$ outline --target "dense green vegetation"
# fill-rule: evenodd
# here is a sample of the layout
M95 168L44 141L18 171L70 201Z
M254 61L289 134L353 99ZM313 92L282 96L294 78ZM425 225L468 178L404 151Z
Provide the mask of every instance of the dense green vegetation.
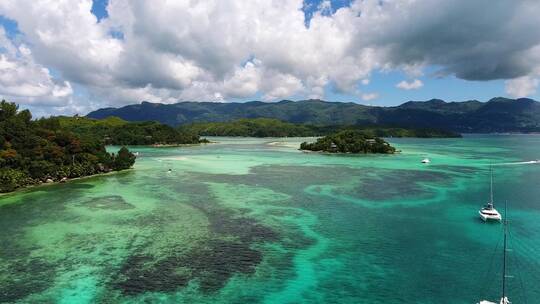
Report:
M271 118L292 123L326 126L333 125L369 125L379 127L422 128L434 128L463 133L518 132L540 132L540 102L525 98L514 99L494 98L485 103L475 100L460 102L447 102L436 99L425 101L411 101L395 107L368 106L349 102L326 102L321 100L283 101L270 103L257 101L241 103L180 102L175 104L165 104L144 102L119 108L106 108L89 113L88 117L99 119L114 116L130 121L144 121L151 120L174 126L200 122L223 122L246 118Z
M198 134L201 136L233 136L256 137L297 137L318 136L330 134L345 130L358 130L372 137L460 137L461 135L457 133L446 131L426 128L418 129L392 128L365 126L321 126L305 125L282 122L276 119L264 118L256 118L252 119L241 119L229 122L196 123L180 127L180 129L189 134Z
M462 137L461 134L445 130L430 128L405 128L374 126L326 126L322 127L317 127L316 130L318 130L317 134L325 135L347 130L353 130L360 131L365 134L372 137L405 137L428 138L451 138Z
M395 152L395 148L381 138L371 136L363 132L355 130L345 130L337 133L325 136L316 140L316 142L311 143L303 142L300 147L301 150L319 151L333 153L379 153L390 154Z
M172 127L154 121L140 122L128 122L116 117L109 117L101 120L75 116L76 117L57 117L61 127L71 131L81 136L90 137L102 141L108 145L144 145L161 144L165 145L186 144L194 144L202 142L206 142L206 140L201 140L197 133L189 132L186 130L178 130Z
M83 136L77 135L61 127L59 119L52 118L33 120L30 111L26 110L19 111L16 104L4 101L0 102L0 192L8 192L24 186L50 181L57 181L67 178L81 177L114 170L118 171L132 167L136 157L125 148L121 148L117 154L112 154L107 152L103 143L91 136Z
M202 136L231 136L254 137L293 137L314 136L316 131L312 128L308 126L286 123L276 119L264 118L256 118L254 119L241 119L229 122L221 122L199 123L189 125L181 127L180 129L190 133L198 134Z

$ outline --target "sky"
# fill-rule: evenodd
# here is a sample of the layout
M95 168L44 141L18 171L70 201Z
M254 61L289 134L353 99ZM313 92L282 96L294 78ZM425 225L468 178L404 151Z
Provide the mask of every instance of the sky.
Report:
M253 0L179 0L175 1L109 0L1 0L0 5L0 97L30 109L36 116L82 114L103 107L117 107L144 101L168 103L184 101L239 102L254 100L274 102L284 99L297 100L309 98L387 106L397 105L410 100L426 100L437 98L449 101L477 100L486 101L493 97L527 97L540 100L540 1L534 0Z

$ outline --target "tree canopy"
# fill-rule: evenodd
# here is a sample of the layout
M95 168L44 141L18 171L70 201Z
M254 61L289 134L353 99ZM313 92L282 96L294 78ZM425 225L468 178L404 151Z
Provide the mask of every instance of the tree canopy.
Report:
M255 118L253 119L243 119L227 122L220 122L198 123L180 127L180 130L189 133L193 133L205 136L230 136L253 137L295 137L312 136L315 131L308 126L283 122L277 119L265 118Z
M154 121L138 122L128 122L116 117L109 117L101 120L78 116L72 117L61 116L53 119L57 120L61 127L69 130L81 136L90 137L109 145L140 145L163 144L194 144L206 141L201 139L198 134L187 130L179 130L169 126Z
M107 152L103 143L92 136L81 136L62 128L57 118L44 118L37 120L33 120L30 111L26 110L19 111L18 106L14 103L7 102L3 99L0 103L0 192L8 192L27 185L37 184L49 180L59 180L63 178L71 178L85 176L115 170L121 170L131 167L134 162L134 155L124 148L116 155Z
M317 139L316 142L311 143L303 142L300 147L301 150L319 151L333 153L380 153L389 154L393 153L397 150L389 144L389 143L378 137L374 137L368 134L355 130L346 130Z
M442 130L426 128L405 128L374 126L348 125L320 125L298 124L284 122L277 119L267 118L245 118L227 122L218 122L198 123L182 126L179 129L183 132L189 134L197 134L201 136L231 136L254 137L299 137L318 136L331 134L345 130L356 130L361 131L365 134L374 137L460 137L460 134Z

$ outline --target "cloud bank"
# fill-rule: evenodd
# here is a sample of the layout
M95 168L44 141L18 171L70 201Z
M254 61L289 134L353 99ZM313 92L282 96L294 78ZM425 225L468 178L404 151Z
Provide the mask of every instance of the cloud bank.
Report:
M332 13L328 2L323 2L306 23L302 0L229 0L169 1L158 4L154 1L132 0L110 0L107 7L108 16L99 20L91 12L92 2L88 0L2 0L0 4L0 14L16 22L21 34L15 39L8 38L0 31L0 95L25 103L82 110L108 105L120 105L145 100L169 103L184 100L223 101L238 98L258 97L268 101L295 96L322 98L326 88L331 87L339 93L353 94L365 100L377 98L377 92L363 92L361 86L368 83L373 72L380 70L400 70L415 78L412 82L400 82L397 87L408 90L421 88L423 84L418 78L425 66L438 66L437 75L480 81L506 78L506 91L513 96L525 96L535 92L540 74L540 31L535 29L540 28L540 2L532 0L476 0L404 0L388 1L372 0L356 1ZM79 100L73 87L80 88L88 97Z

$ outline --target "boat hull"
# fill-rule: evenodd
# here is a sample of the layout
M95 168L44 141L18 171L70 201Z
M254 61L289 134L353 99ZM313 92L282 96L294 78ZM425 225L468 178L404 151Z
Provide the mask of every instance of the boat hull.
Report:
M490 221L494 221L499 222L503 219L502 218L500 214L494 215L489 215L483 214L480 210L479 212L480 218L485 222Z
M507 299L509 298L505 297L503 299L502 297L499 303L500 304L511 304L511 302ZM497 304L497 303L485 300L483 300L476 304Z

